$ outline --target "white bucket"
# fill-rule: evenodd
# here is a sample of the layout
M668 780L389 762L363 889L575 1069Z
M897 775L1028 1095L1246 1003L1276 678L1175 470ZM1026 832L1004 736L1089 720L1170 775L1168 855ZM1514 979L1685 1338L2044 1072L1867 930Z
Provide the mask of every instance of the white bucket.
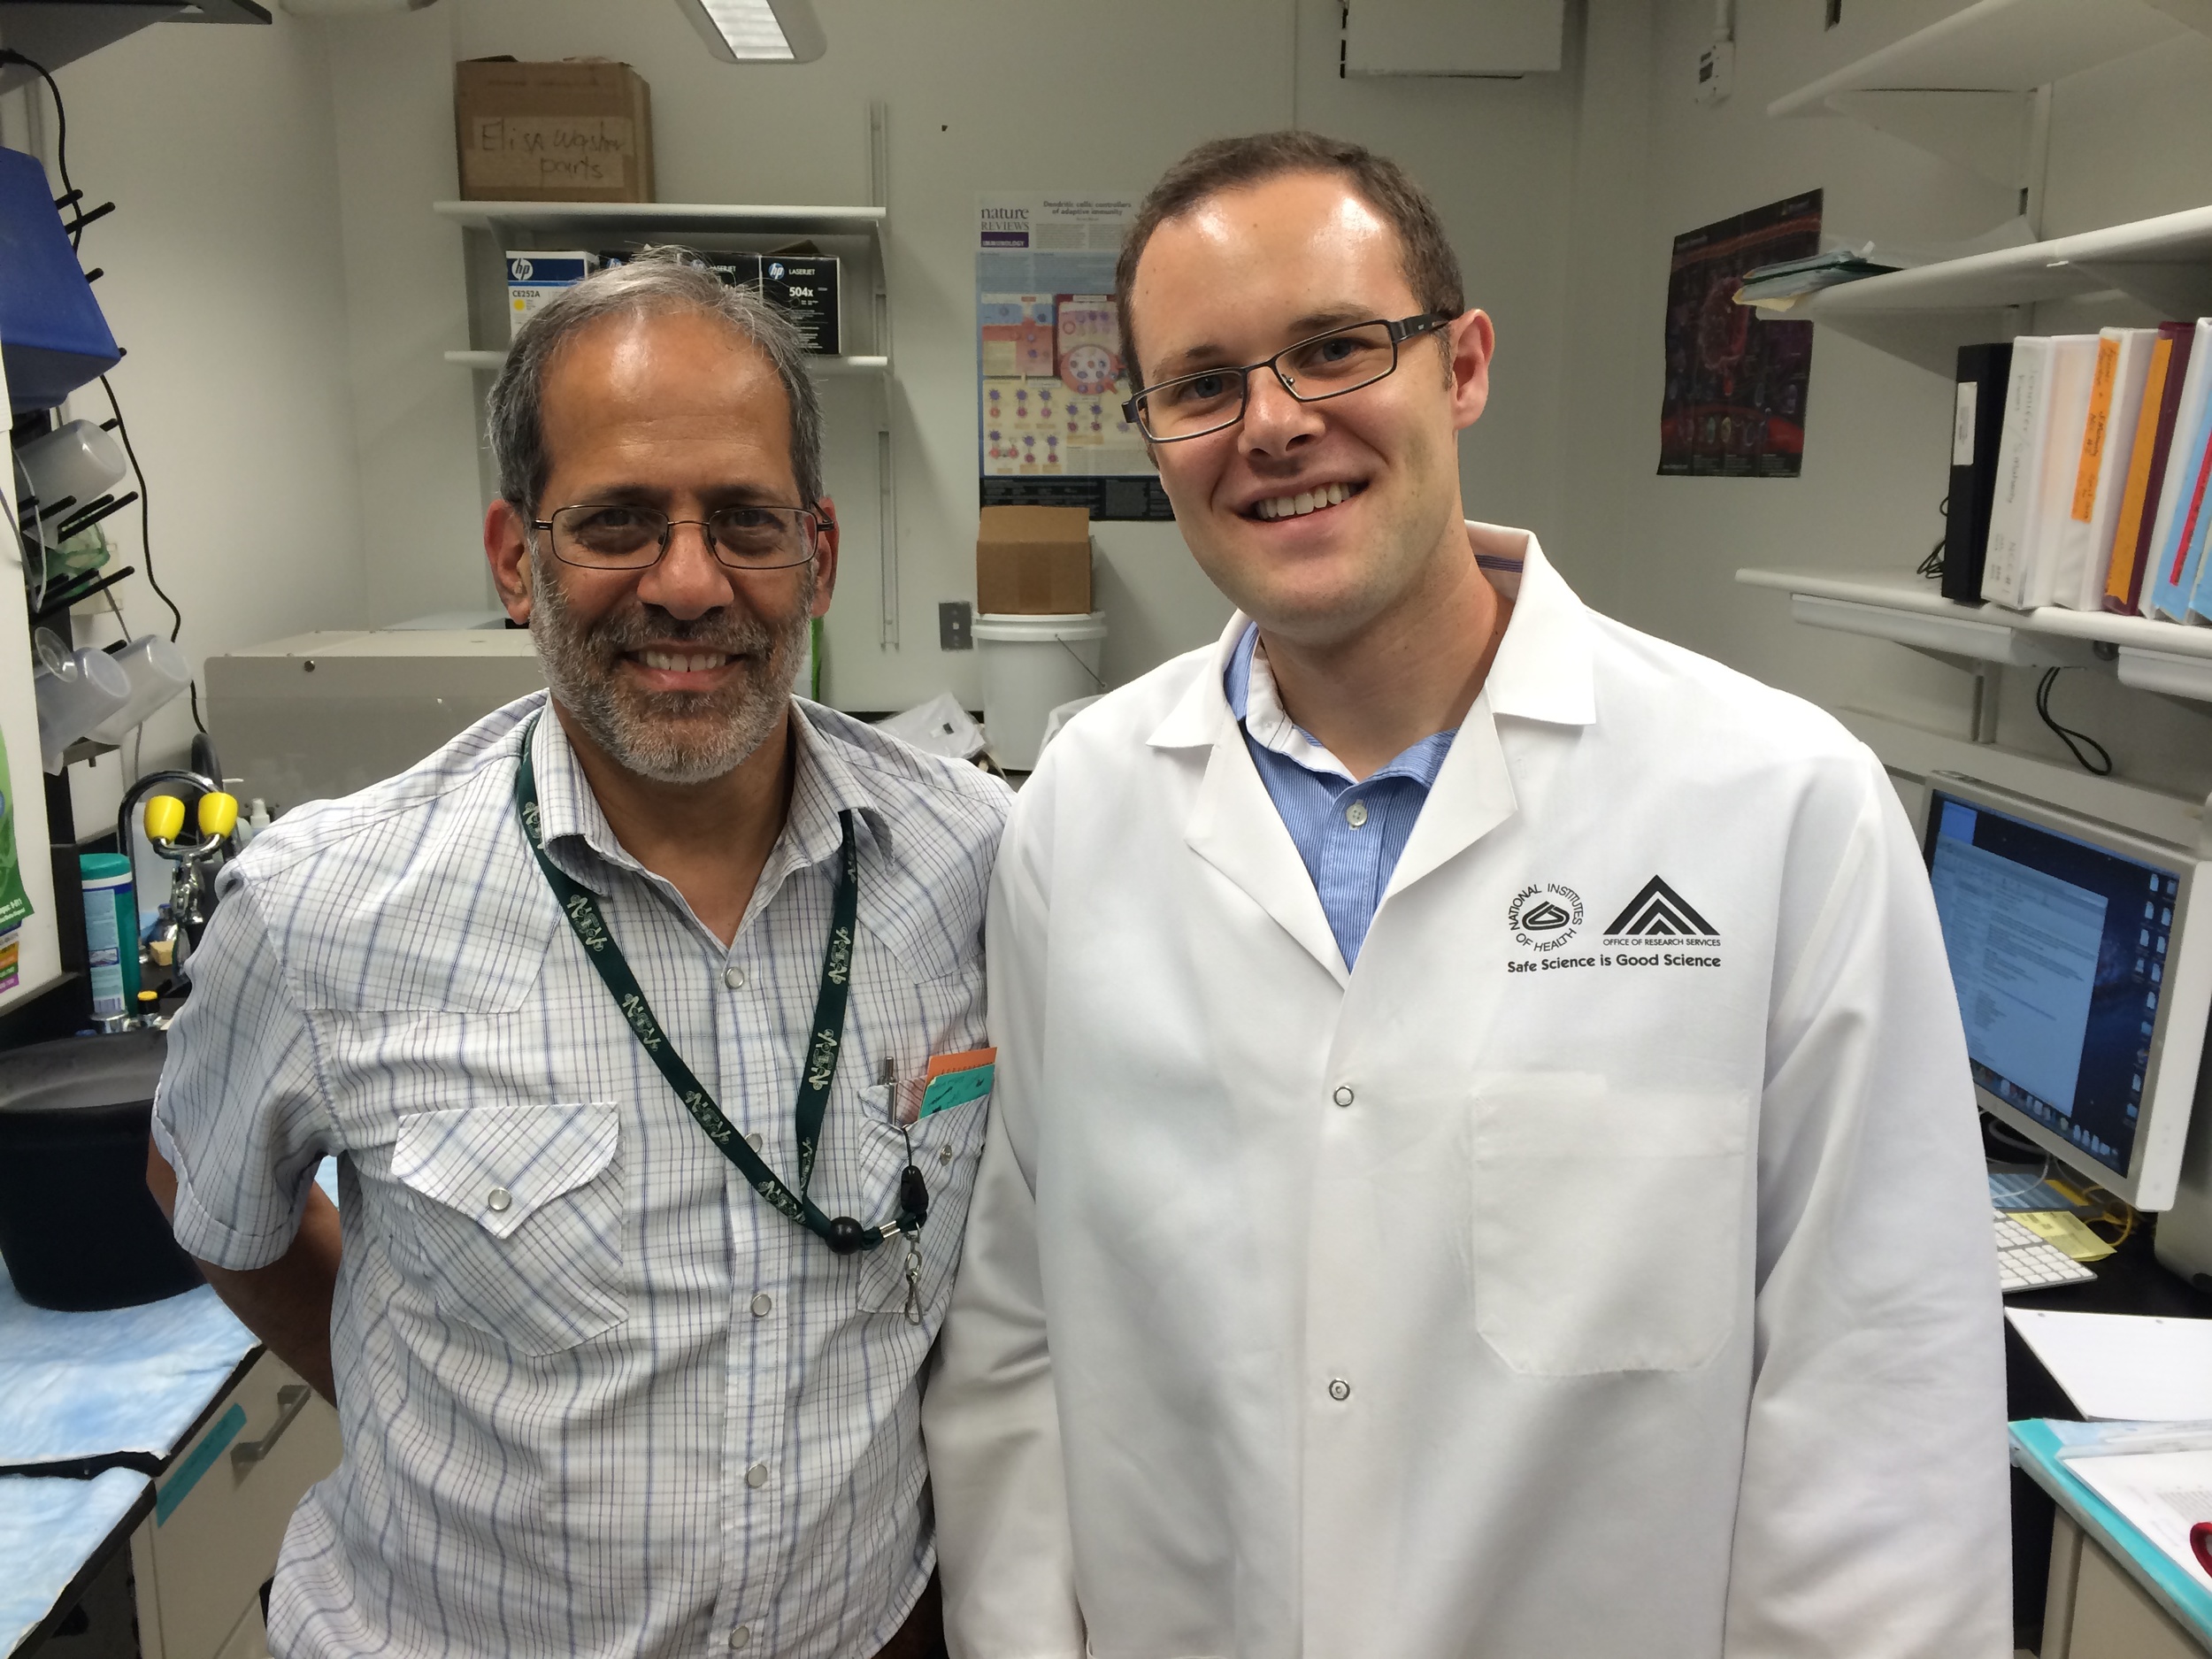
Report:
M1106 625L1103 612L1054 616L977 614L973 631L980 660L986 727L994 757L1007 771L1027 772L1035 766L1050 711L1059 705L1105 689L1100 675Z

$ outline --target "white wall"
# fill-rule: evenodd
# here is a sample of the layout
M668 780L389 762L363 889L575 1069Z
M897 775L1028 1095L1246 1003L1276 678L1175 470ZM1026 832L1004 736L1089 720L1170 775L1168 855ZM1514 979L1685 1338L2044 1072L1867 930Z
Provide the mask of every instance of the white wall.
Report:
M1468 265L1471 291L1498 317L1503 342L1494 410L1463 451L1474 510L1528 521L1549 516L1559 494L1556 351L1566 321L1560 286L1576 93L1571 73L1510 83L1338 81L1336 0L1128 0L1110 9L1025 0L822 0L829 54L805 66L726 66L710 58L672 0L451 0L422 13L330 24L360 415L370 614L378 620L480 601L471 379L437 357L465 343L457 232L430 217L428 203L453 193L449 61L503 52L527 58L600 54L631 62L650 84L662 200L854 203L867 199L867 104L887 104L901 648L879 650L872 392L859 381L827 382L831 482L847 527L847 558L826 648L829 695L849 708L900 708L948 687L973 705L979 695L974 654L937 650L937 603L972 596L976 518L972 198L982 189L1141 190L1189 145L1209 135L1303 122L1383 147L1433 188ZM1171 526L1099 525L1099 591L1110 626L1106 673L1117 682L1215 634L1228 609L1195 571Z
M106 271L94 290L126 357L112 374L149 485L155 571L184 614L180 644L196 668L206 655L311 627L349 625L362 614L362 548L328 66L320 31L280 14L270 28L157 25L57 73L68 107L71 173L92 204L112 198L118 210L85 233L82 262ZM149 588L135 507L104 522L117 557L141 572L116 589L132 633L169 632L170 616ZM52 158L52 116L42 89L0 97L0 142ZM70 768L81 833L95 833L120 796L121 768L105 760ZM181 700L148 724L142 765L181 764L192 723ZM110 412L96 382L64 411L99 420ZM104 643L120 633L101 602L83 638Z
M664 200L863 201L868 188L866 105L888 106L902 649L878 649L872 388L831 382L831 479L851 536L827 651L831 696L864 710L904 706L942 687L977 702L976 657L936 649L936 603L972 595L975 516L972 208L979 189L1139 189L1198 138L1294 122L1360 139L1397 156L1432 190L1501 342L1491 411L1462 444L1469 511L1532 526L1594 603L1809 696L1963 733L1970 704L1965 676L1894 647L1795 628L1778 597L1733 585L1737 565L1795 562L1909 569L1937 535L1949 394L1945 380L1832 334L1816 345L1804 477L1790 483L1655 477L1666 254L1673 234L1818 184L1834 229L1929 239L1972 234L2006 214L2005 193L1842 119L1771 122L1765 103L1959 0L1847 0L1844 27L1824 35L1816 4L1741 4L1735 96L1711 111L1689 96L1710 0L1589 0L1571 9L1566 69L1519 82L1340 81L1335 0L1131 0L1110 10L1018 0L819 0L831 51L814 65L729 67L711 60L672 0L446 0L420 13L259 28L157 27L61 72L78 119L72 160L86 188L122 206L86 239L104 306L132 355L118 376L154 488L156 558L185 614L191 657L313 626L359 626L482 603L476 387L439 353L468 343L459 233L428 211L454 192L450 64L473 55L621 57L651 83ZM2212 145L2212 42L2191 38L2060 85L2045 213L2053 234L2201 202ZM1211 637L1225 611L1167 526L1098 526L1111 680ZM2125 773L2176 791L2212 788L2207 716L2076 672L2062 680L2061 710L2112 747ZM2014 675L2003 716L2007 741L2063 758L2025 708L2028 675ZM0 98L0 139L38 150L51 144L42 106ZM174 710L151 730L145 764L180 752L186 718ZM134 628L166 624L141 578L122 591ZM111 524L141 567L134 518Z
M1825 226L1842 234L1929 241L1962 238L1988 228L2014 211L2008 193L1841 117L1770 120L1767 103L1905 32L1962 8L1956 0L1845 0L1843 27L1824 34L1818 4L1740 4L1734 96L1709 110L1692 99L1697 51L1711 35L1712 0L1587 0L1588 64L1577 154L1569 403L1589 419L1585 442L1571 416L1562 435L1572 478L1560 520L1560 552L1591 598L1624 619L1832 706L1850 705L1962 737L1971 725L1969 677L1897 646L1809 630L1790 623L1784 596L1733 584L1737 567L1800 565L1909 572L1940 534L1951 395L1950 381L1824 331L1815 338L1803 476L1793 482L1655 477L1663 303L1671 240L1676 234L1816 186L1825 188ZM2212 40L2189 36L2058 84L2042 233L2060 235L2212 199ZM2212 717L2193 707L2121 689L2103 672L2066 673L2054 698L2060 717L2103 741L2126 778L2200 798L2212 784ZM2006 683L1999 739L2071 765L2032 711L2032 674L2015 670ZM2029 330L2067 325L2049 315Z

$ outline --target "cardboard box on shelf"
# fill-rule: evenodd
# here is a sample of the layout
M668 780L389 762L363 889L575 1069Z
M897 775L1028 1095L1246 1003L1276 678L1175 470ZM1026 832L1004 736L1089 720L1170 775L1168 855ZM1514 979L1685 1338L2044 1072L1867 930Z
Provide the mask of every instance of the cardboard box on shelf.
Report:
M555 202L649 202L655 199L649 85L626 64L588 59L534 64L491 58L456 64L455 94L461 195L465 199Z
M995 506L982 508L977 547L977 610L979 614L1044 615L1088 615L1093 606L1091 548L1087 511L1080 507Z

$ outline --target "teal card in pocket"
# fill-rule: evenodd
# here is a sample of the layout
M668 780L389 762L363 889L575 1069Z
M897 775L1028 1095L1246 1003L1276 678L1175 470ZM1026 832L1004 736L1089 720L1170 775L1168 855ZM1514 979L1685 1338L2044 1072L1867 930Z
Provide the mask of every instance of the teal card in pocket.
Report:
M919 1108L918 1117L926 1118L936 1112L965 1105L989 1094L994 1083L995 1064L988 1063L941 1074L929 1080Z

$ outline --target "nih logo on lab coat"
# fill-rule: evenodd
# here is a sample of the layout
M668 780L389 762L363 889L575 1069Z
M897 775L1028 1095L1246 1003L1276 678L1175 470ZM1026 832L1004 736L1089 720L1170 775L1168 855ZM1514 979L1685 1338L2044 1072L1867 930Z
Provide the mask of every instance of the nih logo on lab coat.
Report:
M1585 920L1584 902L1575 890L1555 882L1527 886L1513 897L1506 917L1516 942L1526 948L1547 952L1559 949L1570 941Z

